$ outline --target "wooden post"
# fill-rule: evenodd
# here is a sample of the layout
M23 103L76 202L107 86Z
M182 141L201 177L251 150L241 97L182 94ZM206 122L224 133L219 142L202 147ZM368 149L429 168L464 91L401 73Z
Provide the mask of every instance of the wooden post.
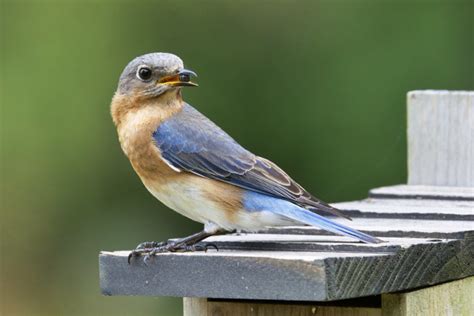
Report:
M409 93L407 99L408 127L408 185L457 186L471 187L469 191L474 192L474 92L462 91L413 91ZM474 312L474 277L466 279L407 293L382 295L382 307L384 316L426 315L468 315Z
M474 187L474 92L462 91L413 91L409 93L407 98L408 128L408 184L415 185L458 186Z
M454 316L459 315L474 315L474 276L460 280L405 293L397 294L382 294L382 316L399 316L422 315L450 315Z
M375 307L323 306L321 304L283 302L279 303L271 302L262 302L242 301L238 302L224 301L209 301L205 298L184 298L183 302L184 306L183 311L185 316L229 316L233 315L246 316L292 316L296 315L301 316L336 316L340 315L345 316L382 316L381 309Z
M243 316L251 316L255 315L264 316L286 316L297 315L304 316L323 315L332 316L338 315L351 316L415 316L419 315L440 316L468 316L474 314L474 276L464 279L426 288L405 293L389 294L382 294L382 308L366 307L352 307L322 306L317 304L301 303L294 303L278 304L246 301L242 302L209 301L205 298L184 298L184 316L192 316L236 315Z

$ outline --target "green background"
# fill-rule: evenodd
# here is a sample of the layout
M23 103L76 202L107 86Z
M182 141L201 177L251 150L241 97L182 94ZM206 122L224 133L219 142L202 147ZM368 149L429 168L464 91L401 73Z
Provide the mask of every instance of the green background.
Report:
M186 66L199 74L200 88L183 91L185 99L204 113L250 150L277 163L310 191L328 202L364 198L369 188L406 182L405 100L407 91L418 89L473 89L473 33L474 9L471 1L238 1L2 1L0 21L1 37L1 311L6 315L177 315L181 313L181 300L174 298L106 297L100 295L98 280L98 254L100 250L132 249L140 241L165 239L189 234L200 229L199 225L165 208L145 190L120 149L109 112L109 104L122 69L134 56L153 51L173 52L183 58Z

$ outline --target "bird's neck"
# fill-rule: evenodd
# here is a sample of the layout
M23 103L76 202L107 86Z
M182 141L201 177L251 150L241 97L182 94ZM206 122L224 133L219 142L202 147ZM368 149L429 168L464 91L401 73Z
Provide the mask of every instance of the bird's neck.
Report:
M182 98L180 89L172 91L169 91L155 98L147 98L145 99L139 96L132 97L127 95L116 92L111 103L111 114L115 125L118 129L131 115L134 115L139 112L147 112L151 111L166 117L167 113L172 114L182 109L184 102Z

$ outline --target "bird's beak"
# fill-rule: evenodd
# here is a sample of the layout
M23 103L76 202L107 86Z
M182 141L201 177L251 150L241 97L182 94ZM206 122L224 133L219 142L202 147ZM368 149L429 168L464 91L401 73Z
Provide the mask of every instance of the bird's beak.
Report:
M183 69L178 74L164 77L159 80L157 84L164 84L169 85L174 87L179 86L198 86L198 84L191 81L191 76L197 77L197 74L191 70Z

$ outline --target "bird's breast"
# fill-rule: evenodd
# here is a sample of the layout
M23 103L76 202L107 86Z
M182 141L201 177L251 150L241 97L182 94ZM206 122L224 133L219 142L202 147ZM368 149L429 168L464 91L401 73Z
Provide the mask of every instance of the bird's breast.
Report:
M130 112L125 115L117 129L121 148L129 159L134 169L141 178L154 179L160 179L165 180L166 177L171 177L179 173L174 169L163 160L160 152L153 139L153 133L166 118L172 115L171 113L164 111L158 106L148 106Z

